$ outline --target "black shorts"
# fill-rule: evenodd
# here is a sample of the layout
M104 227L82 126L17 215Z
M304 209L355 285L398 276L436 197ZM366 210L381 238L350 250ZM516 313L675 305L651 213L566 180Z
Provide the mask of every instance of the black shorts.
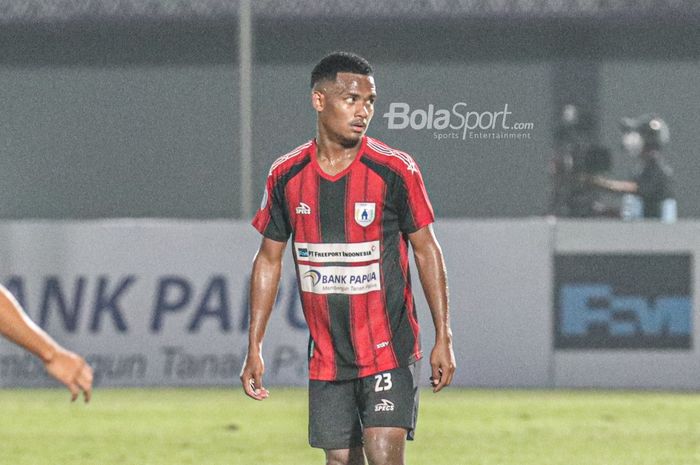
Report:
M416 423L418 406L417 363L409 367L390 370L361 378L343 381L327 381L309 380L309 442L312 447L327 449L346 449L362 445L362 430L366 427L399 427L407 429L407 439L412 440Z

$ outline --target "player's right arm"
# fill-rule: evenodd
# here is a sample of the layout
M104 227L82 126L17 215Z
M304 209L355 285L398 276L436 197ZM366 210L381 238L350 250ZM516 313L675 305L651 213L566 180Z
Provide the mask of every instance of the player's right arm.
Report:
M264 388L262 381L264 370L264 362L262 356L262 345L265 332L273 307L278 289L280 280L283 254L286 246L286 242L277 241L264 237L253 263L250 286L250 319L248 352L240 377L245 393L250 397L257 400L263 400L269 396L268 390Z
M65 385L71 392L73 402L82 390L86 402L90 401L93 377L92 370L82 357L62 347L28 317L14 297L4 287L0 286L0 334L9 340L32 353L41 359L48 373L57 380Z

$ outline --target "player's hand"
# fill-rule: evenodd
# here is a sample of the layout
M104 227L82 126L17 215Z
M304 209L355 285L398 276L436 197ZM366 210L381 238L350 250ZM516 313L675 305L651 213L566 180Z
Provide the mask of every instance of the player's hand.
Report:
M446 337L436 340L435 345L431 353L430 361L432 372L430 379L433 387L433 392L437 393L445 387L451 384L456 367L456 363L450 335Z
M70 351L57 347L56 351L50 359L45 362L45 368L50 375L57 380L65 385L71 391L71 401L75 401L82 390L85 403L89 402L91 397L93 378L93 373L91 368L82 357Z
M240 379L244 390L247 395L252 398L260 401L269 397L269 392L262 384L262 379L264 371L264 362L262 356L259 354L252 354L248 353L244 366L241 372Z

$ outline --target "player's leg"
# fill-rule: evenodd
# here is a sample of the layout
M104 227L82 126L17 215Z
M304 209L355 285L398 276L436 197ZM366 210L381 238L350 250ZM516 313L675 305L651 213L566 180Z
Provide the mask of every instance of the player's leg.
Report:
M364 451L368 459L369 465L404 465L404 453L407 430L404 428L392 427L368 427L363 431L364 445Z
M360 401L360 412L363 428L364 451L370 465L403 465L405 444L406 439L412 439L417 417L418 401L417 374L417 366L413 365L409 367L394 369L372 375L361 380L362 392L358 394Z
M359 446L348 449L337 449L325 450L326 456L326 465L365 465L363 448Z
M364 465L364 456L362 450L362 431L355 394L355 380L328 382L324 381L310 380L309 385L309 442L312 447L321 448L326 452L326 465Z

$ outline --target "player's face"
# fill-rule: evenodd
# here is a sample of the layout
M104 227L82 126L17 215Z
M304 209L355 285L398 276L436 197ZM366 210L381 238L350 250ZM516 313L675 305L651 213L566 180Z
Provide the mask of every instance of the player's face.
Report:
M312 97L313 106L318 111L319 130L345 147L354 147L365 133L374 113L374 104L377 95L373 77L369 76L351 73L338 73L335 82L324 83L314 90Z

